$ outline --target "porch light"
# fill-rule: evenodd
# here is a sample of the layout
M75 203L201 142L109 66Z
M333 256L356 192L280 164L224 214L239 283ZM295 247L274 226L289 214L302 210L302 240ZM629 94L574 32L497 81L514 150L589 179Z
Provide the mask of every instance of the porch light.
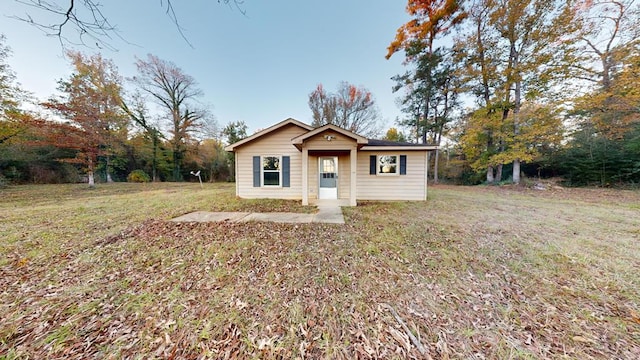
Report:
M330 135L325 135L324 137L327 141L331 141L336 138L334 137L336 136Z

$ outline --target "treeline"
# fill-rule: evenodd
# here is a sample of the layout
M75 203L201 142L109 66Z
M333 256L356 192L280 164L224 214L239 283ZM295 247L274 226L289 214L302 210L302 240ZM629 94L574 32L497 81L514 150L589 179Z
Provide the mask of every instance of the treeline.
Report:
M432 156L431 173L435 182L443 179L462 184L520 183L522 174L529 177L561 177L570 185L596 185L640 184L640 4L633 0L512 1L508 0L409 0L406 8L412 20L401 26L388 48L387 57L402 55L408 71L393 78L403 116L385 137L390 140L438 144L441 150ZM174 64L151 55L136 61L137 75L123 80L111 60L71 51L68 55L74 70L58 83L58 93L37 104L17 84L7 61L9 51L0 36L0 182L27 183L85 181L173 181L196 180L190 172L200 170L204 181L233 181L233 157L223 151L223 141L230 144L246 136L246 124L234 121L221 130L211 113L198 101L203 94L196 81ZM334 123L367 136L379 133L379 117L370 91L344 82L332 93L319 86L309 94L309 104L315 125ZM26 102L32 104L30 111L24 111Z
M500 0L438 1L408 0L407 11L412 19L398 29L395 40L389 45L387 58L399 53L404 55L408 71L394 78L397 84L394 90L401 92L400 104L405 115L397 124L408 131L408 137L416 141L441 145L443 149L433 160L435 182L440 175L462 183L519 183L521 174L533 176L561 176L571 185L610 185L624 183L640 183L640 5L633 0L519 1Z
M247 135L244 122L234 122L221 129L209 111L201 106L198 100L202 93L195 80L174 64L152 55L136 61L137 75L125 80L120 76L114 63L97 55L90 56L72 51L67 53L74 70L69 76L58 81L58 93L51 96L47 101L37 103L15 82L15 75L7 64L9 50L4 44L4 37L0 38L0 183L45 183L86 182L92 186L98 181L174 181L197 180L191 173L199 171L203 181L233 181L233 158L224 151L222 137L233 142ZM35 110L25 111L25 103L30 103ZM125 81L130 90L125 92Z

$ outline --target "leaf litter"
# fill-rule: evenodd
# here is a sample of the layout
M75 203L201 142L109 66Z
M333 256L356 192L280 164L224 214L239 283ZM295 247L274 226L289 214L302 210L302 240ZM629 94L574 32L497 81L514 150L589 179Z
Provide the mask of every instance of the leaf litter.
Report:
M566 239L569 229L553 223L564 209L564 198L546 213L533 202L522 201L520 193L504 195L503 190L488 190L477 198L464 198L467 189L440 188L428 203L365 203L362 207L345 209L347 226L320 224L228 223L175 223L153 219L60 253L29 256L14 254L1 266L0 355L9 358L170 358L174 359L293 358L345 358L368 359L389 358L438 359L461 358L521 358L640 359L639 283L636 274L640 268L639 249L633 221L604 225L576 237L582 249ZM589 207L587 200L574 216L585 222L604 215ZM604 240L627 246L610 254L598 247ZM613 230L623 231L623 236L611 240ZM632 215L634 210L625 208L620 215ZM522 209L521 213L510 211L511 206Z

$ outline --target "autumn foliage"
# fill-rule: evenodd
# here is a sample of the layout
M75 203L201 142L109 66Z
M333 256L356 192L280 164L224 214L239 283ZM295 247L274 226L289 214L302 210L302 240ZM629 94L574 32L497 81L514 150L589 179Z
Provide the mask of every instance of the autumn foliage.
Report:
M374 136L378 134L380 130L378 123L379 119L379 114L377 109L371 92L363 87L359 87L345 82L341 82L336 93L328 93L324 88L322 84L319 84L314 91L309 94L309 99L308 103L313 115L312 126L321 126L327 124L332 124L365 136Z
M462 11L461 2L457 0L409 0L406 9L407 13L414 18L398 29L395 38L388 47L386 58L390 58L395 53L400 50L405 50L416 43L427 41L429 42L428 47L432 46L437 34L446 33L454 26L461 23L467 15Z
M99 55L89 57L77 52L69 52L68 55L72 60L75 70L69 79L59 81L59 89L63 95L44 103L44 107L51 110L57 115L68 121L64 123L50 123L48 138L51 143L58 147L73 149L77 151L74 161L84 166L89 177L89 184L94 185L94 173L99 155L109 156L114 149L119 138L126 138L127 123L120 107L121 80L113 63L104 59Z

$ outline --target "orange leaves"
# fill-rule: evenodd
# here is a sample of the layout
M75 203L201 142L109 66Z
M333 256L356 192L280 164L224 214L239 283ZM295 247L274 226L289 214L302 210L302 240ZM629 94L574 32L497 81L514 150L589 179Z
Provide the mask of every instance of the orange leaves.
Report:
M366 88L353 85L346 82L341 82L336 93L327 93L320 83L313 92L309 94L309 106L312 111L314 120L312 126L321 126L327 124L332 124L365 136L376 135L379 130L377 124L379 116L372 94Z
M358 95L358 90L354 85L350 85L349 88L349 101L351 102L355 101L356 97L357 93Z
M388 51L386 58L389 59L396 51L405 50L416 43L422 43L431 50L432 46L438 35L445 34L454 26L462 22L466 16L457 0L409 0L406 9L408 14L415 17L409 21L398 29L395 38L387 49Z

